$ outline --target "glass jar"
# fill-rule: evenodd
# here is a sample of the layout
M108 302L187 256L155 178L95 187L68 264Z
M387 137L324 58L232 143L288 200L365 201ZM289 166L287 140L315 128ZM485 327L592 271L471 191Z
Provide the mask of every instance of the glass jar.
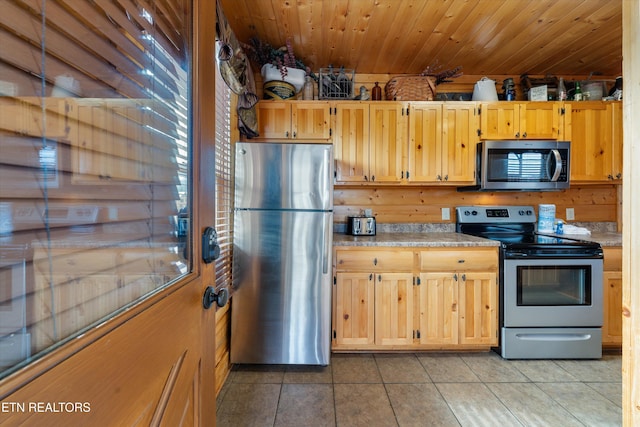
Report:
M310 76L307 75L305 78L305 82L303 88L303 100L313 100L314 98L314 85L312 80Z

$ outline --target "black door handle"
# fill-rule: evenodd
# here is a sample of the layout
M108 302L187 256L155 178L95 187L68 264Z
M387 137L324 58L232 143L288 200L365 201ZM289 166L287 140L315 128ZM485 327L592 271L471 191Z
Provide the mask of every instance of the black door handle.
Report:
M206 310L210 308L214 302L220 307L225 306L228 300L229 294L227 288L221 288L217 294L212 286L208 286L205 291L203 297L203 306Z

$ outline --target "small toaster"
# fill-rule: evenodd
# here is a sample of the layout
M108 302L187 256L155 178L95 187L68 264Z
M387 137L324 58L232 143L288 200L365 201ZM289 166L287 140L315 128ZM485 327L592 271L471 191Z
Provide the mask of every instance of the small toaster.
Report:
M376 235L376 221L375 217L347 217L347 234L352 235L358 235L371 236Z

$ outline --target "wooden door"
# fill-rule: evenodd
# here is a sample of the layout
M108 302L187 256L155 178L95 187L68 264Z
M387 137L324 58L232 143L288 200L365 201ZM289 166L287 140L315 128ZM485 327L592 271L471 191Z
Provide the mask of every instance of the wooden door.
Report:
M519 103L513 102L497 102L493 103L480 103L480 127L481 133L480 138L487 140L506 140L519 138L520 121L519 108Z
M409 109L409 136L408 159L408 180L412 182L439 182L443 181L442 161L443 155L442 151L443 133L442 123L443 109L442 103L411 103Z
M374 314L375 294L373 273L344 273L338 272L336 276L335 295L335 321L334 326L336 346L341 346L354 348L373 345L375 336Z
M291 102L279 101L260 101L257 105L256 111L258 124L259 139L269 139L280 140L292 138L291 125Z
M458 296L458 284L452 272L424 272L419 275L420 283L417 287L419 296L419 322L420 344L458 344L458 315L459 311Z
M498 286L496 272L466 272L458 274L459 281L460 314L459 319L461 344L475 344L496 345L498 341Z
M411 273L389 273L385 272L375 274L375 343L379 346L411 345L413 341L413 277Z
M329 102L325 101L298 101L291 104L291 131L293 139L302 140L328 140L330 137L330 117Z
M407 121L406 104L398 102L377 102L370 105L370 152L369 156L370 182L398 182L402 181L402 176L407 140Z
M479 120L475 103L445 103L443 107L442 146L441 156L442 160L442 174L444 181L454 184L475 182L475 172L476 146L479 141L478 133L479 125Z
M336 166L336 183L361 182L368 180L369 172L369 104L360 102L337 102L335 106L336 112L336 126L333 137L334 143L334 151Z
M520 138L525 139L546 139L555 140L560 137L560 115L560 104L556 102L528 102L520 104Z
M214 265L201 262L201 232L214 221L214 178L215 102L214 62L209 59L215 48L215 2L198 1L175 4L170 0L160 11L151 4L145 10L149 17L141 18L138 9L123 5L106 11L92 4L62 6L48 3L45 11L9 6L5 11L18 26L41 21L43 13L53 25L47 28L46 51L66 56L56 69L25 72L22 79L72 72L88 98L119 98L132 104L155 97L166 97L147 113L155 116L156 138L174 138L174 151L156 146L151 159L133 159L149 163L156 174L150 182L141 182L125 175L119 185L88 181L79 186L71 180L75 168L69 150L76 150L65 134L51 145L59 155L49 165L59 177L49 194L21 180L21 196L37 206L45 202L56 209L56 216L47 214L36 224L13 227L9 237L29 246L34 258L26 260L25 337L34 336L23 364L13 364L0 382L1 425L123 425L215 426L215 309L203 309L203 294L207 286L215 283ZM171 74L170 84L142 88L117 73L113 60L123 65L131 60L134 55L144 68L163 64L154 77L161 79ZM152 22L156 14L176 45L164 44L164 49L152 49L151 38L161 45L166 41L163 31ZM119 170L131 152L118 151L122 162L86 171L91 173ZM185 236L178 229L176 206L187 206ZM103 121L98 126L111 136L123 129ZM2 52L0 56L39 55L39 49L26 52ZM130 146L146 143L136 134L126 134ZM50 221L54 232L49 234L41 228L44 221ZM99 51L110 58L103 63L93 55ZM185 101L166 110L170 98ZM87 77L83 67L70 67L76 60L87 66ZM190 58L209 58L190 65ZM192 101L177 95L194 93ZM108 150L114 148L93 145L92 149ZM177 145L192 156L178 154ZM186 169L194 173L187 185ZM76 96L65 101L87 102ZM173 180L163 180L170 170ZM46 43L43 37L31 46ZM192 91L178 84L191 85ZM16 132L14 140L24 137Z
M571 182L606 182L611 180L613 176L612 167L614 157L614 131L612 126L613 116L611 102L588 101L567 103L565 109L569 125L565 127L569 132L565 136L571 143L571 163L570 168ZM617 147L615 151L619 152Z

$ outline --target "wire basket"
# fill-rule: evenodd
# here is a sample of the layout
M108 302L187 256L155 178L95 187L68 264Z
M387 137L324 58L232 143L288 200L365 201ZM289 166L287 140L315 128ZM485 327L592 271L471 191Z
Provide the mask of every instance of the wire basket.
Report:
M408 75L393 77L385 86L385 96L387 100L408 101L431 101L435 99L436 95L436 77L431 75Z
M353 99L354 97L355 70L342 68L338 69L328 68L321 68L319 71L318 91L319 95L319 99Z

